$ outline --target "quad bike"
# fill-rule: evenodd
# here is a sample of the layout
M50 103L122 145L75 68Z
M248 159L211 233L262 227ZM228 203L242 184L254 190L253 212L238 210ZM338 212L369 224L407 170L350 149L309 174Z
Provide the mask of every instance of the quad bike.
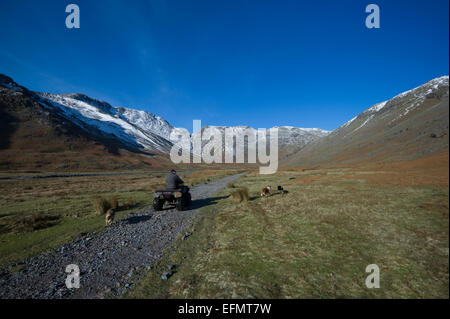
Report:
M153 205L155 211L161 211L165 203L171 204L175 206L180 212L190 205L191 201L191 195L189 192L189 187L185 186L181 186L181 188L177 189L156 190L153 195L154 196Z

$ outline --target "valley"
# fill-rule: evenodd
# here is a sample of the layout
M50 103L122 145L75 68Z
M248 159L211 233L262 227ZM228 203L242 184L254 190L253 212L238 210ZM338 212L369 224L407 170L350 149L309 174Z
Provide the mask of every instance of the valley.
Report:
M171 146L170 133L177 128L153 113L109 104L79 93L57 94L34 92L16 83L8 76L0 75L0 265L4 286L22 285L20 278L38 279L26 272L40 263L49 267L45 279L52 283L51 289L40 286L40 291L27 290L26 297L47 298L405 298L448 298L449 197L448 76L440 77L364 110L358 115L331 132L319 129L278 126L279 168L275 174L260 175L256 165L240 164L173 164L169 156ZM152 207L153 191L164 187L165 175L174 167L187 184L201 190L194 210L166 215L167 229L174 229L174 233L161 233ZM95 264L91 276L89 265L83 265L86 278L97 278L80 294L65 291L61 285L62 271L46 263L47 255L53 253L80 260L84 256ZM118 249L125 238L132 243L135 237L153 256L142 257L140 249L126 251L131 263L121 263L111 280L96 276L102 260L111 267L122 258ZM111 228L105 227L104 215L96 211L95 200L101 197L117 204L116 220ZM381 289L367 289L365 266L377 263L381 273ZM158 235L164 242L156 254L149 243ZM222 127L217 130L237 132L253 128L246 126ZM176 271L169 279L161 279L168 265L174 265ZM270 196L260 197L260 190L269 184L274 190ZM98 244L90 252L86 238ZM115 242L111 247L103 244L108 237ZM10 289L3 297L18 296ZM281 185L287 192L283 194L275 190ZM138 226L130 225L129 220L139 220ZM76 253L63 253L67 246ZM50 276L54 271L58 273L59 279Z

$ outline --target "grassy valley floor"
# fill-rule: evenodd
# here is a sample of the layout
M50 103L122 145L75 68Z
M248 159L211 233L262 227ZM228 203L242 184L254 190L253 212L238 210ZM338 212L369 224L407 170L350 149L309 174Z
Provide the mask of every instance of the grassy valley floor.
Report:
M164 188L164 183L167 172L135 171L129 171L122 175L98 176L90 176L13 180L0 180L0 269L12 263L19 262L29 257L56 246L72 241L84 234L105 229L105 216L96 213L93 204L93 197L101 196L107 199L114 197L119 201L115 220L126 218L130 213L151 206L153 198L152 193L156 188ZM235 170L197 170L178 172L188 185L194 185L236 173ZM27 174L5 172L0 173L0 177L16 178L31 175ZM45 175L58 174L53 172L45 172L38 175ZM97 172L116 174L115 172Z
M249 201L237 202L230 196L202 210L201 217L189 237L182 236L166 254L125 296L129 298L449 298L449 192L448 183L434 185L434 178L417 178L416 174L404 172L339 169L307 170L297 169L283 170L274 175L260 175L251 172L229 188L219 192L216 196L227 196L238 187L247 187L250 194ZM380 289L368 289L364 283L368 275L365 271L368 264L377 264L380 270ZM288 193L259 198L259 190L269 184L273 186L282 185ZM161 280L161 274L167 271L167 264L177 265L175 272L168 280Z

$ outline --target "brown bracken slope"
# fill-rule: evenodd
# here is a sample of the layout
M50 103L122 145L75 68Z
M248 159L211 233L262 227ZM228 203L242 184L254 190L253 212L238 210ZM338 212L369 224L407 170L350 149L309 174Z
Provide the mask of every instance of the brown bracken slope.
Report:
M444 179L448 182L449 146L449 92L448 75L430 81L414 89L397 96L388 101L374 105L337 129L327 136L309 144L298 152L294 151L281 159L283 166L318 167L362 167L376 169L414 170L428 172L440 180Z

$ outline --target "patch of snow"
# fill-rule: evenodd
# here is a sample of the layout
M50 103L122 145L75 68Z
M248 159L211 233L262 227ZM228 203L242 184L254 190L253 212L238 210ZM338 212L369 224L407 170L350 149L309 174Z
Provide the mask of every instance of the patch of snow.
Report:
M154 114L146 111L120 107L116 107L117 113L131 123L144 130L145 131L149 131L166 139L169 140L171 131L174 129L168 122L161 117Z
M373 114L369 116L359 127L352 131L352 133L358 130L367 124L374 116L374 114Z
M388 101L383 101L385 102L378 103L369 108L368 111L375 112L377 112L381 110L386 105Z
M351 120L350 120L343 124L341 127L346 127L350 125L358 116L353 117Z
M413 93L417 93L415 96L419 98L425 98L425 96L433 91L433 89L435 90L442 86L449 86L449 76L441 76L443 77L436 78L431 80L426 83L415 88L404 92L399 94L392 98L392 100L404 97L409 94ZM422 93L417 92L423 89L429 89L424 93Z

